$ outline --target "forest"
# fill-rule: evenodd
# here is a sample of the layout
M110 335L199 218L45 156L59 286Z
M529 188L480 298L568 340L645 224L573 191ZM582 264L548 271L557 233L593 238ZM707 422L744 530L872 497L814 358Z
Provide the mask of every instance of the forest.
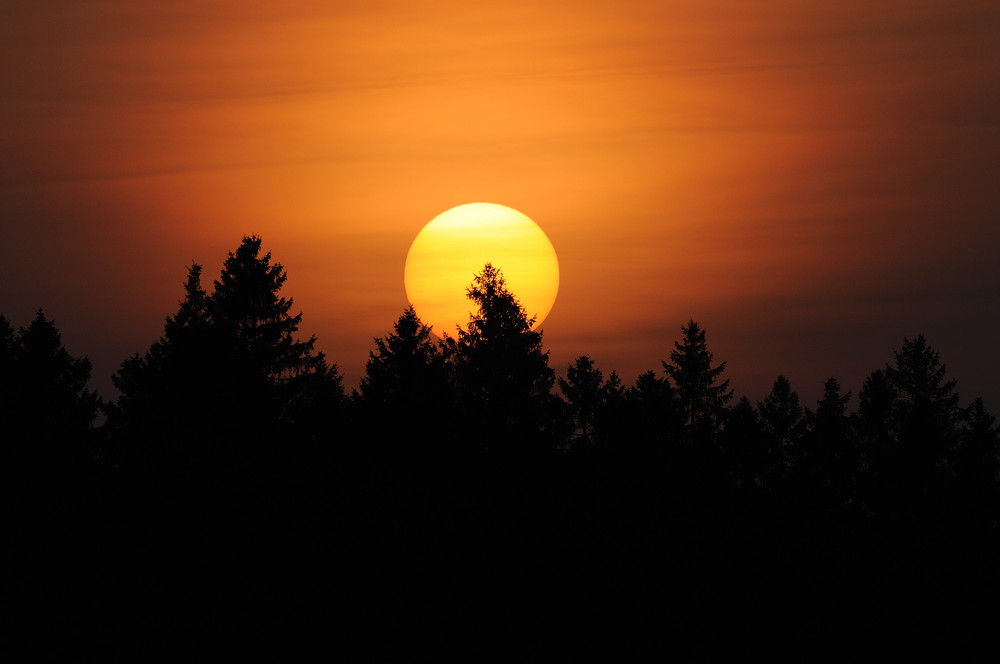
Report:
M303 317L281 291L288 275L252 235L226 258L218 278L206 288L200 264L190 265L178 310L166 316L161 338L124 360L112 379L119 395L106 402L89 389L90 363L65 351L58 328L41 309L24 328L0 315L0 412L5 522L3 587L10 641L23 640L33 654L146 661L243 653L372 661L398 658L485 661L629 661L653 653L705 659L734 654L754 660L827 660L921 652L966 658L996 647L1000 496L1000 434L981 398L963 402L940 357L923 336L905 337L883 367L872 369L854 398L831 376L818 403L805 405L784 375L758 403L736 396L702 326L689 319L658 365L629 384L583 355L566 367L551 367L542 339L498 269L487 263L466 290L476 311L455 337L436 338L410 306L374 341L359 388L346 391L337 366L299 332Z

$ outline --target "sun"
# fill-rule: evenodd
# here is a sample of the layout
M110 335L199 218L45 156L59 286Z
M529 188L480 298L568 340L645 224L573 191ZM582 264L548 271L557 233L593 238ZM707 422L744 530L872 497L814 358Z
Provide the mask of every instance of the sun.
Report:
M466 289L488 261L501 270L509 290L517 297L529 317L536 317L533 329L537 329L552 309L559 287L559 266L554 248L544 231L529 217L512 208L497 204L480 202L461 205L445 211L426 224L413 241L406 258L404 278L407 297L424 323L430 325L435 334L455 336L457 326L466 326L474 305L466 296Z

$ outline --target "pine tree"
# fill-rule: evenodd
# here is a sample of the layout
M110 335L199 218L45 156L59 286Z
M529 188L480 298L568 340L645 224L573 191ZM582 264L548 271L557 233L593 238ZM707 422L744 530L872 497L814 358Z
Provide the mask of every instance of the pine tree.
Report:
M970 406L962 410L959 445L951 461L952 482L956 493L957 513L963 514L976 533L996 533L1000 527L1000 434L996 425L996 418L988 413L981 398L977 398Z
M625 424L625 419L627 415L626 390L617 372L613 370L601 387L597 410L594 415L594 437L596 445L606 448L612 446L620 435Z
M440 347L431 336L431 328L422 323L413 306L408 306L396 321L391 332L384 337L374 339L375 349L370 352L357 397L368 425L384 431L388 440L402 445L409 442L414 430L425 431L433 428L436 440L450 438L450 433L441 430L447 428L449 419L444 413L453 403L445 362L445 356Z
M18 383L14 373L17 360L17 353L18 343L16 333L13 327L6 317L0 314L0 427L8 428L11 419L15 412L14 400L18 392Z
M360 382L360 395L369 403L387 411L397 409L414 410L440 396L433 393L441 389L444 378L443 356L438 346L431 337L431 328L422 323L411 304L394 324L393 331L382 338L374 339L375 349L369 353L365 375Z
M945 487L950 459L958 442L959 396L955 391L956 381L946 379L946 367L940 361L939 354L930 347L921 335L912 340L905 338L899 351L894 352L894 363L886 366L886 375L894 389L893 418L898 436L896 463L904 472L901 478L904 482L906 498L915 501L921 508L935 509L936 494Z
M843 503L851 493L860 465L859 453L847 409L850 392L841 395L839 382L831 377L824 383L824 393L815 411L806 411L807 432L803 452L804 472L808 480L824 487L835 501Z
M281 263L271 263L271 253L260 254L262 239L257 236L244 237L237 251L229 253L219 279L215 281L213 294L206 299L206 310L213 327L218 328L231 345L232 357L248 373L245 377L251 380L262 380L274 385L282 384L302 374L317 371L322 363L314 350L315 336L303 341L295 337L302 319L302 313L290 315L294 300L279 296L279 292L288 278Z
M690 440L710 440L715 437L725 417L727 403L732 399L733 394L729 387L729 379L717 383L726 366L725 362L712 367L713 355L707 348L706 333L694 320L689 320L688 324L681 327L683 339L675 344L675 349L670 353L670 362L663 362L663 366L676 391L677 397L685 415L685 426Z
M324 411L336 410L344 395L336 366L328 365L323 354L314 351L315 337L301 341L294 337L303 314L291 315L292 300L278 295L287 278L282 265L272 262L270 253L260 255L260 237L244 237L240 247L229 255L210 295L201 287L201 265L190 266L184 288L186 294L176 314L166 319L163 336L144 353L127 359L113 378L122 396L109 410L109 425L120 446L140 446L147 466L188 470L198 465L219 466L246 455L251 447L281 432L288 438L315 438L324 424Z
M623 423L620 447L645 456L657 455L662 457L667 444L674 441L683 424L683 415L680 411L675 392L668 380L657 376L651 369L639 375L635 383L625 391L624 401L626 417Z
M959 397L955 392L956 380L946 380L946 367L940 361L939 354L929 347L923 334L912 340L904 337L902 348L894 353L895 364L886 366L886 376L895 389L894 416L902 438L920 438L937 437L943 445L953 436L959 412Z
M47 468L51 470L84 463L86 455L90 454L88 438L98 411L100 402L96 394L87 388L92 368L87 357L73 357L63 345L61 335L54 322L47 319L40 308L28 327L20 327L16 335L7 319L0 315L0 368L2 372L3 387L0 396L0 426L5 431L8 458L20 460L14 465L23 469L26 464L37 469Z
M136 353L124 361L111 380L120 393L117 402L106 406L108 430L111 438L108 453L113 462L159 469L162 473L189 472L194 466L205 463L204 442L219 438L226 428L218 423L215 403L226 389L219 381L226 374L220 354L223 343L211 326L206 307L206 294L201 285L202 265L191 264L184 285L185 296L175 315L166 317L163 335L143 354Z
M758 405L757 410L759 414L761 428L769 442L768 465L771 473L777 477L784 476L798 460L797 456L800 451L799 445L803 431L802 421L803 411L800 405L798 395L791 387L789 380L783 375L779 375L774 382L770 393Z
M729 410L723 431L720 436L721 444L725 462L738 488L745 491L759 490L765 486L769 447L765 436L761 428L759 416L751 402L744 396Z
M530 330L535 318L528 318L523 307L507 287L501 271L487 263L468 288L467 295L477 306L465 329L459 329L452 358L460 398L471 421L474 436L487 448L513 450L535 448L542 439L551 444L559 434L552 429L553 416L562 402L550 392L555 380L554 372L548 365L548 352L542 350L542 333Z
M575 436L580 443L593 444L594 425L596 414L601 408L604 395L603 386L604 381L602 372L594 366L593 361L586 355L577 358L574 363L567 368L567 379L558 378L559 386L569 403L575 426Z

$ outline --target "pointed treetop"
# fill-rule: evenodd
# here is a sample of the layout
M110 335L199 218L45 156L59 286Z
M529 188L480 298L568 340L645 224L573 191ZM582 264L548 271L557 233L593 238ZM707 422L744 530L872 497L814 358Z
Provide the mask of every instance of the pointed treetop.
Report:
M467 297L478 305L478 311L470 316L467 332L459 330L459 336L474 334L489 337L530 332L536 319L527 317L526 311L514 295L508 289L501 270L490 263L486 263L481 273L474 275L472 284L466 289Z

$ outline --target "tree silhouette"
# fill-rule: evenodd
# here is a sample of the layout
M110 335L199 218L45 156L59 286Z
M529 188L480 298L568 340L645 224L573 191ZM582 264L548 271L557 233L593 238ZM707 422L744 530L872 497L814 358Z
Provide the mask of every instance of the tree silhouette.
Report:
M508 290L501 271L488 262L467 289L467 295L477 306L465 329L459 329L452 359L460 401L464 406L464 412L472 418L471 427L475 437L486 448L513 451L514 447L524 450L535 447L543 440L552 443L565 429L552 415L559 410L560 399L550 393L555 380L554 372L548 365L548 352L542 350L542 334L531 329L535 319L529 318L514 294Z
M46 623L80 651L174 658L213 640L223 652L254 634L325 623L334 612L352 616L343 631L368 655L372 640L401 625L421 635L433 621L485 641L503 629L510 659L524 638L544 655L621 656L614 629L661 634L670 612L693 617L679 631L712 614L711 625L691 637L698 648L722 631L761 658L772 633L792 634L789 651L837 640L853 630L818 616L815 603L840 616L905 609L907 622L938 629L941 619L928 606L961 607L956 587L991 589L1000 534L1000 432L980 398L960 409L954 382L923 336L905 340L890 364L866 376L854 414L838 380L828 379L814 410L805 409L784 374L756 406L745 396L729 407L733 393L708 349L704 330L690 319L661 373L644 372L627 389L614 371L605 377L588 355L577 356L558 383L568 403L551 392L556 379L539 334L496 267L487 263L466 291L476 308L465 329L437 344L411 306L373 344L358 391L346 403L338 371L298 331L303 317L282 294L287 275L255 237L245 237L207 292L198 263L188 269L181 300L148 350L125 360L113 378L120 393L102 430L92 428L98 399L86 387L91 365L65 351L57 327L40 312L28 327L16 329L0 314L0 402L5 500L12 514L2 586L25 616L66 614ZM122 450L112 465L77 456L98 432ZM778 616L752 614L760 598L779 599L790 610Z
M738 488L744 491L754 491L764 487L770 451L769 443L762 430L759 415L747 397L741 397L734 407L729 410L723 432L720 437L724 459Z
M237 251L229 253L219 279L215 281L213 294L206 302L206 309L213 326L220 328L229 342L234 342L232 350L241 367L274 384L282 384L304 373L315 370L319 367L318 355L314 354L315 336L304 341L294 338L303 314L290 315L293 300L279 296L279 292L288 278L281 263L271 263L271 253L260 254L262 239L257 236L244 237Z
M185 296L176 315L166 317L163 336L152 344L144 355L136 354L125 360L111 379L120 393L117 402L106 406L108 417L107 426L117 446L127 445L124 439L129 437L147 442L145 461L152 463L167 463L160 454L181 455L190 448L193 441L201 438L199 429L211 421L210 407L217 387L214 375L218 373L216 351L205 305L206 296L201 284L201 265L192 264L184 285ZM193 460L175 458L167 465L186 465ZM114 453L130 455L135 461L134 450L118 449ZM170 447L162 448L155 443L161 441L176 441Z
M47 464L49 469L80 463L80 457L88 453L83 447L85 436L90 432L99 407L99 398L86 387L91 375L91 362L85 357L73 357L62 344L61 335L54 322L47 319L40 308L28 327L21 327L16 335L8 320L0 315L0 374L3 387L0 396L0 425L6 433L7 453L19 459L21 464Z
M440 392L444 378L444 358L438 346L431 337L431 327L423 324L411 304L394 324L393 331L384 337L374 339L375 350L371 351L366 366L366 373L360 382L360 395L371 404L376 404L387 412L398 409L413 412L441 398Z
M824 393L815 411L807 410L805 416L807 432L803 444L800 470L805 482L820 487L829 494L831 499L841 504L848 500L850 490L856 480L860 465L860 457L847 408L851 392L841 395L839 382L831 377L824 384Z
M981 398L977 398L968 408L963 409L959 443L951 464L954 485L959 493L957 514L964 514L977 533L996 532L1000 527L1000 438L995 417L988 413Z
M584 355L577 358L574 363L567 368L567 379L559 378L558 383L561 390L568 400L575 425L575 435L581 444L592 444L596 414L602 407L602 403L605 396L603 375L590 358Z
M683 339L675 344L669 362L663 362L664 369L671 380L684 413L686 430L690 440L713 440L725 416L726 404L732 399L733 393L729 388L729 380L716 382L725 369L725 362L713 367L712 363L713 357L707 346L706 333L695 321L691 320L681 327Z
M239 248L228 255L211 296L201 286L201 265L191 265L185 285L185 297L175 315L166 319L163 336L144 354L128 358L112 379L122 395L109 411L109 426L123 444L145 444L146 462L165 467L189 469L199 465L217 466L253 453L254 446L283 429L299 438L314 438L325 417L318 411L335 410L344 396L337 367L328 365L323 354L314 351L315 337L301 341L294 338L303 314L291 315L292 300L278 295L287 278L282 265L271 262L271 253L260 254L261 238L245 236Z
M613 370L601 387L596 409L594 415L594 441L596 445L606 448L614 445L626 426L626 420L628 416L627 397L627 391L617 372Z
M942 441L950 436L954 430L959 411L959 396L954 392L956 384L955 380L946 380L946 367L940 361L938 353L929 347L923 334L912 340L905 338L900 350L894 352L895 363L886 366L886 375L895 390L894 415L898 424L900 436L904 438L921 438L934 437Z
M294 300L278 295L288 277L281 263L271 263L271 252L261 255L262 239L258 236L244 237L239 247L228 255L219 279L215 281L213 294L206 300L206 309L212 326L225 342L227 364L236 382L230 394L237 398L235 409L249 426L243 429L246 434L256 429L261 412L249 418L244 417L259 408L274 413L274 419L280 426L309 437L316 437L324 419L317 414L318 409L337 410L342 405L343 395L342 381L336 365L329 365L323 353L315 351L315 335L301 341L296 336L303 314L290 314Z
M803 432L803 411L800 405L798 395L791 387L789 380L783 375L779 375L774 382L770 393L757 406L761 428L768 441L768 473L776 479L784 477L798 460L794 457L799 453L799 445Z
M679 408L675 391L667 379L660 378L651 370L638 375L635 383L625 391L625 406L627 415L623 424L619 445L648 458L651 455L663 456L667 443L674 440L682 429L684 415Z
M886 366L886 377L894 388L893 417L898 438L896 464L903 472L900 478L906 498L918 503L918 509L931 508L936 501L936 493L945 487L948 461L957 443L957 424L960 413L958 396L955 392L955 381L946 379L946 368L940 361L939 354L930 347L921 335L912 340L905 338L899 351L894 352L895 363Z
M400 448L400 452L407 454L406 446L413 447L412 432L435 430L435 441L444 442L451 440L450 419L444 412L453 405L444 353L431 336L431 327L422 323L413 306L408 306L394 324L393 331L384 337L374 339L375 347L369 354L364 376L360 379L359 394L365 420L385 434L384 442Z
M16 412L15 401L19 388L15 374L18 358L18 340L14 328L4 315L0 314L0 426L6 431L11 431L13 427L13 418Z

